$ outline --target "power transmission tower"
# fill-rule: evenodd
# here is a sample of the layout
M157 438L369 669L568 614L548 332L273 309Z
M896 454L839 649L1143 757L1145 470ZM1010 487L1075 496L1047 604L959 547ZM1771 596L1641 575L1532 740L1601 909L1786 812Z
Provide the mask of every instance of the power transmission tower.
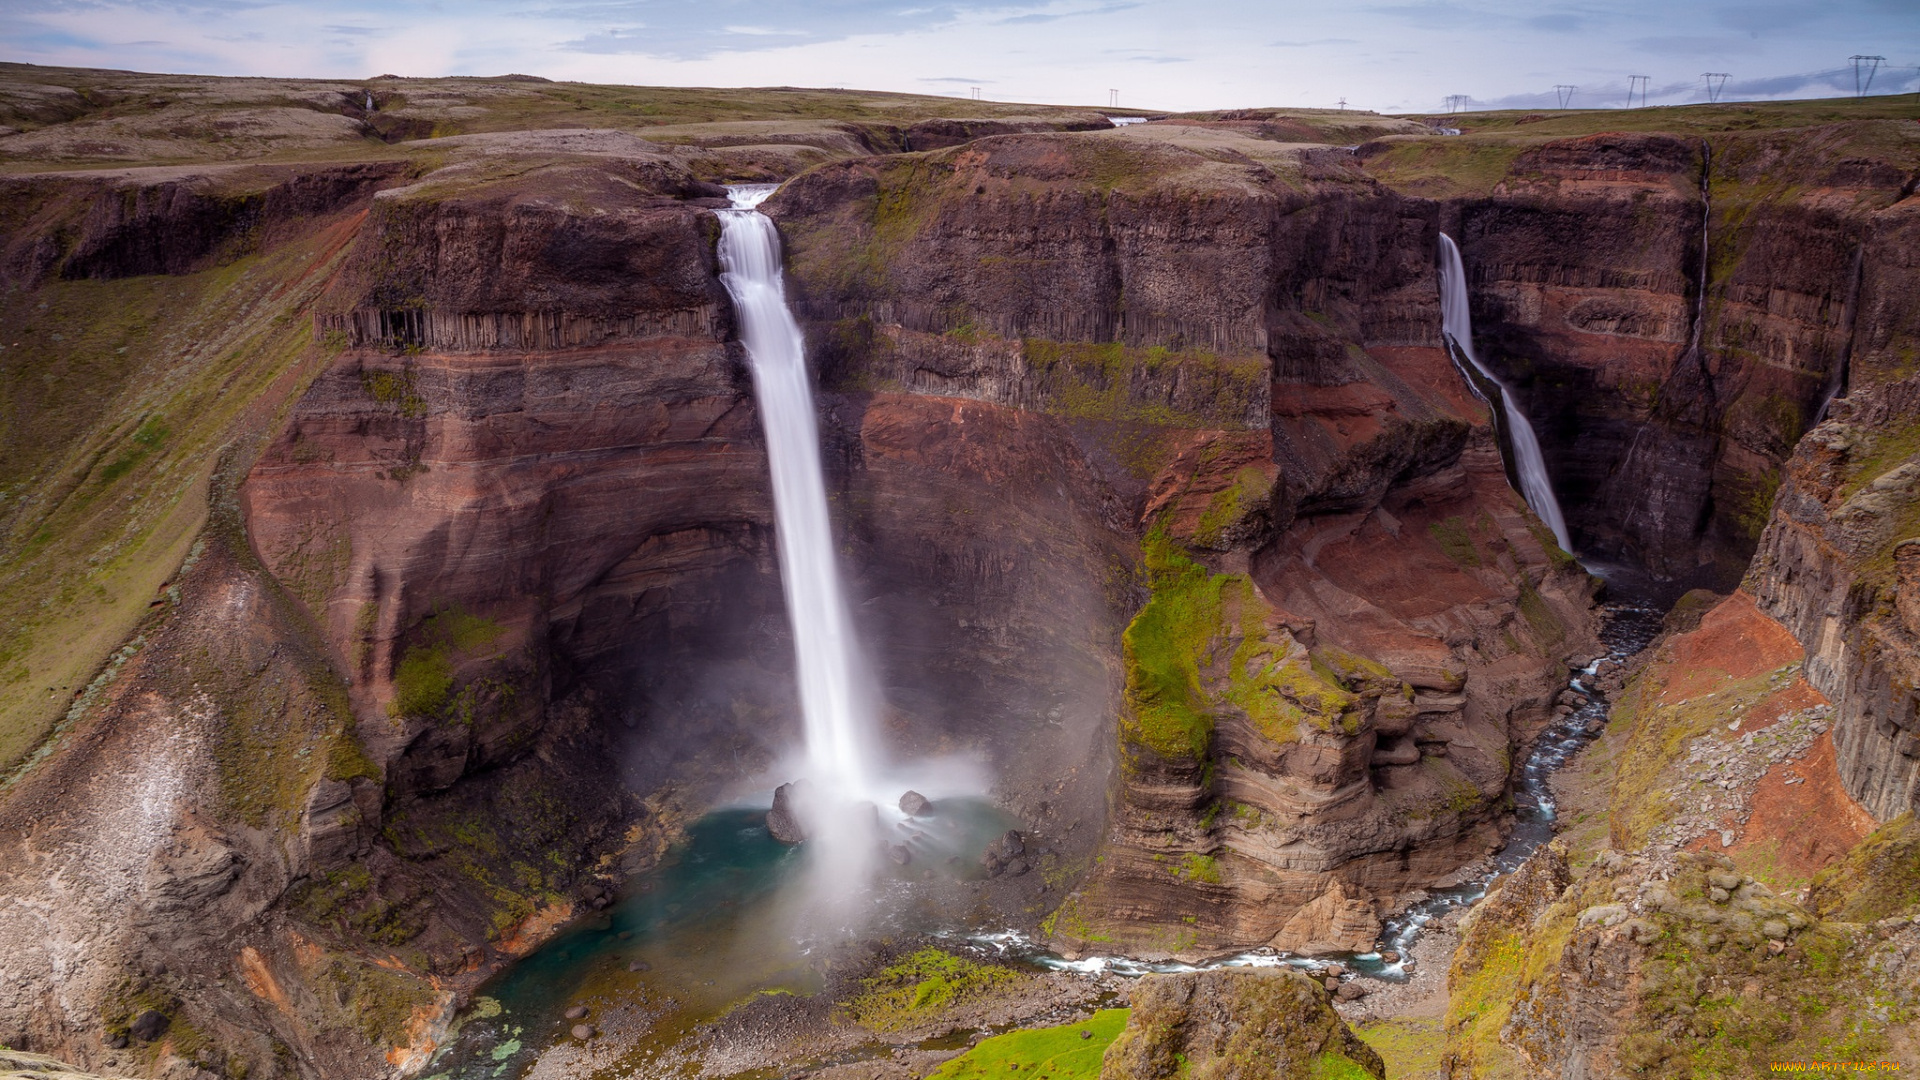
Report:
M1559 102L1559 109L1568 109L1573 92L1577 89L1574 85L1558 84L1555 87Z
M1856 96L1863 96L1870 88L1873 79L1878 69L1885 61L1885 56L1855 55L1849 58L1853 68L1856 84Z
M1119 91L1116 89L1109 89L1109 107L1117 107L1119 102Z
M979 100L981 96L981 88L977 86L970 87L971 97L974 100Z
M1471 100L1469 95L1459 94L1447 95L1446 101L1448 114L1454 115L1463 111Z
M1345 111L1347 104L1347 100L1342 96L1338 101L1338 106L1341 111Z
M1728 77L1729 73L1722 73L1706 72L1702 76L1705 80L1711 103L1716 103Z
M1647 105L1647 85L1650 80L1650 76L1644 75L1629 75L1630 84L1627 107L1633 108L1633 100L1636 89L1640 94L1642 108Z

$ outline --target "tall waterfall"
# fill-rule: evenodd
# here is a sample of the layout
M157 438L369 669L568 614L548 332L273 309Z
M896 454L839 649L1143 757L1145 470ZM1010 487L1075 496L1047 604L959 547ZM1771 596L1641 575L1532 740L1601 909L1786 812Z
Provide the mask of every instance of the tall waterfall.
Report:
M786 306L778 235L772 221L756 208L778 185L742 185L729 188L734 208L719 212L723 225L719 246L723 282L735 302L767 442L782 582L795 648L811 782L831 797L850 800L868 797L873 777L870 752L875 694L860 678L852 620L839 579L822 470L819 435L800 329Z
M1439 273L1442 298L1443 332L1477 373L1498 388L1503 418L1515 459L1514 464L1523 498L1550 528L1562 550L1572 551L1569 534L1549 477L1535 431L1517 403L1513 391L1479 361L1472 345L1472 330L1463 263L1456 243L1445 233L1439 235L1440 261Z

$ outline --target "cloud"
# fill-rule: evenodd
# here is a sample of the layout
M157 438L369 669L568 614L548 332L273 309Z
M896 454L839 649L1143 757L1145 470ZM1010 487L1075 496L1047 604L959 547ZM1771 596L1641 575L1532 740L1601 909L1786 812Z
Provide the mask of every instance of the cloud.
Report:
M1753 40L1734 37L1678 35L1674 36L1644 37L1635 39L1630 43L1634 48L1653 54L1698 57L1710 57L1720 55L1751 55L1764 51Z
M1830 16L1831 12L1817 5L1800 3L1772 3L1768 4L1743 4L1722 9L1715 14L1715 21L1733 29L1752 32L1778 32L1805 25Z
M1506 20L1501 17L1459 4L1444 2L1377 6L1362 9L1365 13L1380 16L1425 30L1446 30L1468 28Z
M954 2L905 8L896 0L812 0L802 3L773 0L711 0L698 6L670 0L607 0L583 3L570 0L526 8L527 15L540 21L581 24L590 31L563 38L552 46L559 51L604 54L633 54L680 60L699 60L719 53L788 48L799 42L831 42L861 35L923 30L951 24L967 9ZM996 10L1028 10L1044 6L1036 2L997 5ZM632 32L645 27L645 35Z
M388 69L416 75L489 74L514 70L583 81L692 86L838 85L925 92L992 84L1004 99L1069 104L1105 102L1108 87L1124 86L1126 99L1162 108L1203 109L1309 102L1331 106L1342 93L1359 107L1435 109L1445 93L1470 92L1483 107L1553 108L1553 83L1577 83L1576 108L1624 104L1626 72L1653 74L1655 103L1699 100L1701 70L1732 70L1728 98L1851 95L1850 53L1883 52L1902 65L1919 62L1920 2L1905 0L1695 0L1360 0L1365 7L1339 7L1320 0L1213 0L1200 12L1180 0L707 0L697 7L680 0L333 0L321 5L269 0L0 0L0 57L36 63L231 74L357 78ZM1874 91L1909 88L1913 70L1881 70ZM923 75L964 62L974 73L965 78Z
M1188 57L1158 54L1134 49L1105 49L1105 55L1110 55L1129 63L1154 63L1158 64L1179 63L1189 63L1193 60Z
M1086 9L1040 12L990 19L991 25L1025 25L1051 23L1071 18L1094 17L1116 13L1142 7L1143 3L1131 2L1105 3L1096 7Z
M1529 17L1525 21L1529 27L1547 32L1562 33L1578 32L1587 26L1588 20L1582 16L1565 13Z

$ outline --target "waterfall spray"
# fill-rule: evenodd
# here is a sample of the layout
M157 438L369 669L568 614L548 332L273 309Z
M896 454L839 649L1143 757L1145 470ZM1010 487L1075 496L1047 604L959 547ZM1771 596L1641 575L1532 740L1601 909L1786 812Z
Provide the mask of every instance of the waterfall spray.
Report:
M1472 331L1464 268L1457 244L1445 233L1439 235L1439 273L1442 298L1443 333L1474 371L1498 389L1502 416L1514 456L1514 464L1522 497L1548 526L1562 550L1572 551L1569 534L1547 471L1535 431L1517 403L1512 389L1480 363L1472 345Z
M851 801L870 797L873 777L870 755L876 694L861 679L850 612L841 587L830 528L817 425L800 329L786 306L778 235L771 220L754 208L776 189L774 184L730 187L734 208L721 211L722 229L719 248L723 282L735 302L767 442L781 574L794 645L806 738L809 781L829 799Z

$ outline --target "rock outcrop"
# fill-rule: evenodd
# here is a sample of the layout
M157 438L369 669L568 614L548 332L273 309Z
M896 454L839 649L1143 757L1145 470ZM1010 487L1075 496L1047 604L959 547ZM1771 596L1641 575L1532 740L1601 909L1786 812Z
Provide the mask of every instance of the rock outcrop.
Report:
M1365 1075L1384 1080L1387 1071L1378 1054L1353 1034L1334 1011L1324 987L1302 974L1285 970L1263 969L1146 976L1131 990L1128 1024L1103 1056L1101 1080L1149 1080L1188 1075L1209 1080L1307 1080L1312 1077Z
M1920 383L1910 379L1862 386L1834 403L1833 418L1810 433L1794 454L1774 505L1774 514L1747 580L1764 608L1789 628L1808 650L1807 678L1835 702L1834 744L1849 793L1883 821L1920 809L1920 653L1920 432Z
M1463 922L1449 981L1447 1044L1452 1076L1732 1075L1783 1061L1815 1060L1840 1038L1855 1058L1897 1060L1912 1049L1911 1034L1898 1018L1920 995L1912 958L1920 942L1920 896L1910 864L1910 815L1881 828L1845 791L1828 723L1834 710L1801 675L1805 654L1793 637L1742 592L1676 625L1646 653L1616 701L1607 733L1573 769L1570 811L1595 823L1574 828L1495 885ZM1604 807L1578 801L1594 792Z
M1449 975L1448 1034L1452 1077L1641 1075L1676 1078L1768 1069L1769 1062L1815 1060L1837 1039L1847 1040L1850 1059L1896 1060L1911 1048L1911 1037L1893 1017L1920 999L1913 961L1920 947L1920 927L1904 916L1869 926L1822 919L1714 855L1690 854L1668 864L1607 852L1570 883L1563 850L1550 846L1517 872L1463 923L1461 946Z

